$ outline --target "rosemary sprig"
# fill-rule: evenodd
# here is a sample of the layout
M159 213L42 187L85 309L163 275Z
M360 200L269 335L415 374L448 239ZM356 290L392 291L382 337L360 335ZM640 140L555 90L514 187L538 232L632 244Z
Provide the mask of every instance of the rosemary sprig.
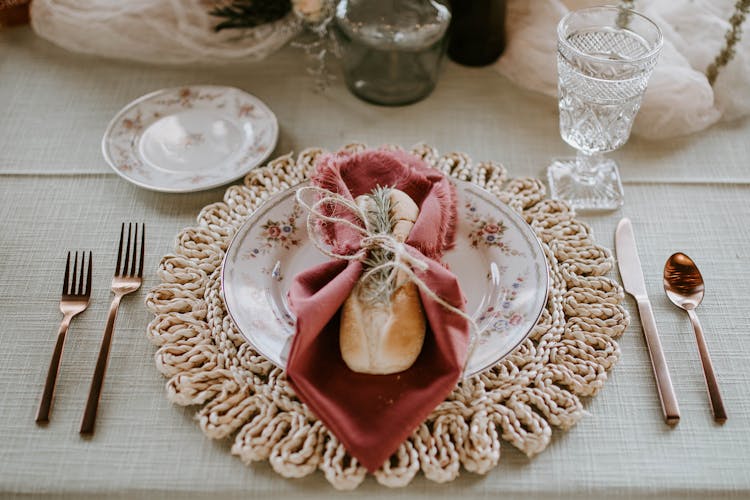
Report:
M373 201L373 208L367 212L367 228L370 232L378 234L390 234L396 222L392 214L393 206L390 199L391 188L378 186L368 195ZM368 277L362 284L362 289L365 299L378 302L388 302L395 288L395 275L389 267L377 271ZM393 253L382 248L375 248L369 251L367 258L363 260L365 271L392 261L395 257Z
M292 8L291 0L233 0L228 5L218 6L213 9L209 12L210 15L226 19L214 27L214 30L218 32L224 29L243 28L250 28L275 21L279 20L288 14Z

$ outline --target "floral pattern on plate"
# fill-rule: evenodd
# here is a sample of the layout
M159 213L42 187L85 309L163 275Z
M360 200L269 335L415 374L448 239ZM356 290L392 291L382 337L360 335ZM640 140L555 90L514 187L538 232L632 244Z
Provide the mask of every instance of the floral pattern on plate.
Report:
M520 255L520 252L508 245L503 237L508 228L505 222L495 217L479 214L474 203L468 201L465 206L467 217L470 222L472 229L467 236L473 247L478 249L480 245L495 247L502 252L509 255Z
M525 285L525 279L523 274L517 277L509 287L500 287L499 299L497 303L488 307L479 317L477 321L488 325L478 340L479 345L483 345L488 343L491 336L505 334L510 328L520 325L526 318L526 314L523 307L518 307L516 302Z
M465 371L466 376L473 375L498 362L526 338L537 321L546 302L548 282L547 263L540 244L533 231L520 216L489 193L469 183L456 181L459 202L456 246L444 256L444 262L457 276L467 299L467 312L473 315L480 326L476 341L482 348L473 350ZM316 249L309 239L304 225L305 215L297 205L295 199L295 187L273 197L256 210L238 230L227 250L222 269L222 286L226 307L238 330L263 356L283 368L294 331L295 320L286 301L288 289L297 274L329 259ZM501 234L502 246L483 243L473 244L471 236L480 229L486 234ZM498 232L484 231L488 224L497 224Z
M269 253L270 250L276 248L287 250L299 245L301 241L298 236L298 220L303 211L296 202L291 212L278 220L268 219L260 226L261 232L257 237L258 245L250 250L249 256L253 258Z
M273 152L278 136L278 124L275 116L259 99L236 88L215 86L192 86L160 90L133 101L117 114L108 127L102 142L103 155L108 163L120 176L141 187L164 192L188 192L212 188L239 178L264 161Z

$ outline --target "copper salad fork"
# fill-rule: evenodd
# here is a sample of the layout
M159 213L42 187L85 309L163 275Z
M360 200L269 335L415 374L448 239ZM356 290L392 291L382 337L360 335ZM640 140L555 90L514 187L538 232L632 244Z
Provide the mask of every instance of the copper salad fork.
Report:
M53 400L55 388L67 332L71 321L75 316L87 309L90 301L92 273L92 252L88 251L88 263L86 267L86 252L81 251L80 266L80 271L78 270L79 262L77 250L73 259L73 269L70 274L71 252L68 252L64 278L63 289L59 306L63 315L49 367L43 392L37 412L35 422L40 423L48 423Z
M140 246L138 242L139 236L138 224L128 223L127 242L124 246L125 223L122 223L116 267L111 286L114 297L111 304L107 321L81 424L80 434L91 434L94 430L96 416L107 365L118 308L122 297L139 289L142 283L145 242L145 224L141 224L140 239Z

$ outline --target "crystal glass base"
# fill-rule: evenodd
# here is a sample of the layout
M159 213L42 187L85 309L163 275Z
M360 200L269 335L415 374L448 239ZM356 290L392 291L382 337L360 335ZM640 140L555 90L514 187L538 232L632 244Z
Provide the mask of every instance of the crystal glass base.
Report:
M580 172L576 158L565 158L563 159L555 159L548 169L548 180L551 198L568 202L577 211L596 210L613 210L622 206L624 202L624 194L616 162L607 158L596 164L596 170L592 172Z

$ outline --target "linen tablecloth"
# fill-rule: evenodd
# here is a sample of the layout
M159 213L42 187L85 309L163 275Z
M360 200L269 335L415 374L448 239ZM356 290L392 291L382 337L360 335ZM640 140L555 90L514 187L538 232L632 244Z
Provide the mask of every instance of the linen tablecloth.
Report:
M135 97L159 88L203 82L240 87L264 100L278 116L281 132L275 155L315 145L332 149L357 139L370 144L427 142L443 152L464 151L477 160L500 160L514 176L542 177L551 157L573 154L559 136L555 101L517 88L488 68L465 68L447 62L435 92L424 101L402 108L375 107L353 98L339 78L325 94L314 94L302 53L289 47L264 62L203 67L160 67L104 60L67 53L34 36L27 27L0 31L0 367L0 497L26 492L63 498L148 496L168 498L327 498L339 496L318 473L297 481L280 478L265 462L247 467L229 453L230 442L215 442L202 435L189 409L172 406L164 396L164 380L153 366L153 348L144 335L150 316L142 304L146 291L157 283L154 270L181 228L192 223L201 207L221 199L224 187L195 194L171 195L149 192L128 184L107 167L100 153L100 137L113 114ZM499 466L484 477L465 472L456 481L440 485L418 476L406 489L390 490L368 478L356 493L361 498L476 498L615 497L694 498L750 496L750 268L750 120L717 126L694 136L656 143L634 138L618 153L627 202L621 211L580 217L593 226L597 242L612 247L615 224L623 214L633 219L649 292L682 411L682 420L676 430L664 426L646 348L632 299L626 303L634 321L620 342L622 356L601 393L585 405L590 414L569 432L555 431L550 447L532 460L505 444ZM148 238L145 285L121 306L94 438L81 440L77 432L106 317L119 223L130 220L147 222ZM686 315L671 305L662 293L661 276L664 259L679 249L697 261L707 282L707 296L699 310L730 418L723 427L712 423L692 330ZM92 305L71 326L62 364L51 423L43 429L33 422L60 316L57 307L66 249L92 248L95 260Z

